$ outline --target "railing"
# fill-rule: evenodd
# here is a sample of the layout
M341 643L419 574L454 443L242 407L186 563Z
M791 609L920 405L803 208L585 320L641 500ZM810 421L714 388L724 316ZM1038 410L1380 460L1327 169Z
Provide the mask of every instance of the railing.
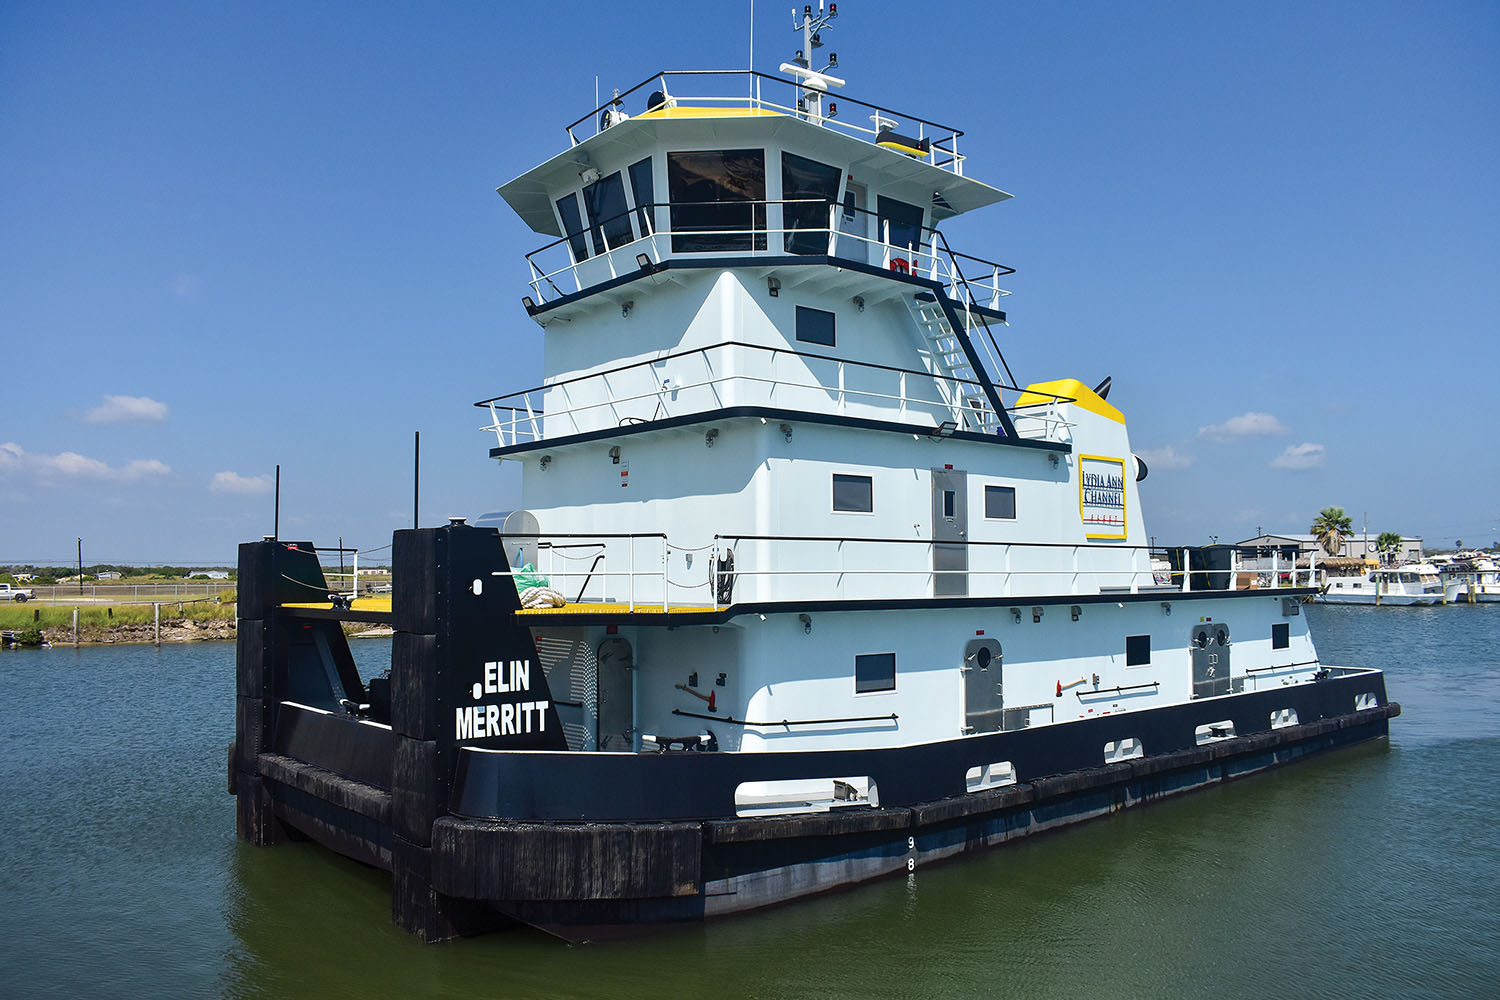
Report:
M144 604L211 599L237 591L237 583L229 580L213 580L203 581L189 580L173 583L133 584L86 584L81 588L76 584L41 585L27 584L17 585L17 589L32 590L34 595L32 599L40 603L63 604L120 604L139 603ZM5 602L0 602L0 607L7 606Z
M930 139L931 149L922 161L962 176L965 158L958 153L958 140L965 132L880 105L839 94L827 94L828 110L823 111L822 100L804 101L804 87L793 81L750 70L700 70L696 71L660 71L611 99L565 127L574 146L600 133L605 127L602 117L608 110L612 123L626 120L625 107L637 94L643 95L639 113L649 113L643 92L654 86L664 100L658 107L668 109L684 107L733 108L781 113L875 144L883 127L915 129L917 139ZM836 105L852 106L870 112L866 126L839 114ZM696 84L722 83L718 93L687 93Z
M489 410L492 422L481 429L495 434L501 447L738 406L754 405L893 420L933 432L949 422L957 429L992 433L999 420L980 390L982 383L932 371L899 368L776 347L737 342L726 342L637 362L496 397L474 404ZM1062 435L1065 425L1054 409L1062 397L1054 397L1051 415L1036 415L1037 436Z
M1015 268L952 250L941 232L931 227L895 227L917 229L918 240L901 243L891 240L891 221L868 209L849 208L822 198L687 202L654 202L639 204L559 237L524 255L530 273L529 286L536 302L543 304L612 279L651 271L657 264L675 257L697 258L728 253L750 257L826 255L852 261L877 264L884 269L941 282L950 297L967 308L998 309L1001 300L1012 293L1000 286L1000 279L1015 273ZM673 228L670 223L673 210L689 212L719 206L744 212L751 224L740 228ZM794 217L787 225L787 205L816 211L820 222L826 212L827 225L807 226ZM608 234L611 222L630 219L632 239L612 243ZM856 231L840 221L850 215L875 222ZM968 261L982 277L971 280L965 276L960 261ZM716 241L731 249L702 249L705 241ZM667 210L668 225L662 225L662 209ZM603 245L593 243L596 233Z

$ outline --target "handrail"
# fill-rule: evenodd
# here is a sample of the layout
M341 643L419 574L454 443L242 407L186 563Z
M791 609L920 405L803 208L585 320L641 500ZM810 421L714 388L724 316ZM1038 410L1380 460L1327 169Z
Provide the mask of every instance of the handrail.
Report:
M606 109L619 106L629 96L658 80L663 82L663 93L671 100L695 100L689 95L672 95L665 86L666 79L673 77L714 76L747 76L801 89L797 82L750 69L738 70L663 70L652 74L634 86L620 93L563 128L575 144L579 141L571 130L587 121L598 122L598 116ZM841 94L836 99L877 112L908 119L917 124L950 133L954 138L965 135L964 131L886 107ZM743 98L754 104L766 103L753 93ZM933 139L933 146L938 147L939 140ZM952 149L944 149L945 152L954 153Z
M704 353L710 350L734 347L846 364L858 367L924 377L935 377L932 371L897 367L802 351L794 348L737 341L724 341L648 359L636 361L603 371L591 373L504 394L473 403L475 407L487 407L509 398L597 379L637 368ZM983 385L981 381L953 376L943 376L946 381L969 385ZM1049 395L1059 402L1077 401L1070 397L1041 393L1035 395ZM998 388L1014 391L1025 391L1020 387L1001 383ZM499 407L503 409L516 409L512 407Z
M1149 688L1157 689L1161 686L1161 682L1153 681L1127 686L1118 686L1114 688L1099 688L1083 691L1074 692L1080 702L1082 702L1084 695L1120 694L1129 691Z
M707 715L673 708L673 715L737 725L756 727L766 727L833 724L838 723L876 721L898 721L899 717L896 713L878 716L798 720L787 720L760 722L737 719L730 716Z

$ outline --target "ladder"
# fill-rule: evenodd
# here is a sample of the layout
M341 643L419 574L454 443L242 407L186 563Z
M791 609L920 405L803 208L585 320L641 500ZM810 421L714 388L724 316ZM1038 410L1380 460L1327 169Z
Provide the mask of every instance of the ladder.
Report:
M975 372L942 304L933 295L929 302L924 294L920 297L903 296L916 327L920 350L927 359L944 401L952 410L957 429L993 433L999 428L999 421L981 383L988 377L987 373ZM981 322L977 315L964 308L966 334Z

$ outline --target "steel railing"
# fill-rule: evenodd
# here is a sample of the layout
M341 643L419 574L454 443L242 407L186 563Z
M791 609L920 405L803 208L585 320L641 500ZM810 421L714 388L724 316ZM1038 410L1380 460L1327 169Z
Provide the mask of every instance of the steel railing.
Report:
M629 118L623 111L629 99L655 85L663 100L659 107L665 109L684 107L734 108L781 113L872 143L877 142L883 127L915 129L917 140L930 140L930 151L917 159L961 176L966 158L958 152L958 140L965 132L878 104L840 94L828 94L829 110L824 112L821 101L803 101L804 88L797 82L751 70L659 71L564 127L574 146ZM742 81L719 88L719 93L687 93L691 85L711 82ZM866 126L837 111L839 103L869 112ZM603 114L610 111L611 126L604 125ZM649 114L652 109L642 106L640 114Z

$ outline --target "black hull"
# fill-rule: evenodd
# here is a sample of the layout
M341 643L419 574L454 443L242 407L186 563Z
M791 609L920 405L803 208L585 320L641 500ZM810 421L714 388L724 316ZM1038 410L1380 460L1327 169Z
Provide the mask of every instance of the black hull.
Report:
M1381 705L1113 764L1053 772L993 789L872 808L855 806L808 814L688 820L622 818L607 821L445 815L432 825L430 848L407 846L396 833L389 792L284 753L263 753L255 789L240 788L242 819L259 801L282 826L349 857L393 871L398 853L422 867L444 917L438 936L483 931L515 919L574 941L615 936L655 924L696 921L752 910L897 873L1196 790L1350 744L1383 737L1400 706L1385 701L1381 675L1365 673L1273 692L1304 715L1319 700L1346 701L1376 685ZM870 763L861 773L875 773L873 754L893 758L884 764L921 769L937 755L980 744L989 757L1002 748L1024 761L1027 745L1087 748L1098 760L1107 718L896 750L840 752L845 763ZM1268 691L1119 716L1134 728L1215 721L1258 708ZM334 716L310 715L293 728L297 745L280 748L313 757L346 753L353 723ZM758 755L621 755L616 759L646 771L662 760L677 760L703 780L715 769L708 763ZM469 768L466 784L479 780L480 769Z

